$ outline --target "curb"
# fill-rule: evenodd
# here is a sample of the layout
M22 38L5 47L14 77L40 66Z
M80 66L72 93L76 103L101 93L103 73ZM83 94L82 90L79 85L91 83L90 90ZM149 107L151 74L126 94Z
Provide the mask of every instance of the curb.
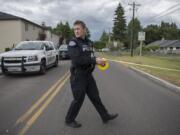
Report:
M170 83L166 81L152 75L143 71L131 66L129 68L138 73L139 73L145 77L146 77L155 82L167 88L173 89L175 91L179 93L180 93L180 87Z

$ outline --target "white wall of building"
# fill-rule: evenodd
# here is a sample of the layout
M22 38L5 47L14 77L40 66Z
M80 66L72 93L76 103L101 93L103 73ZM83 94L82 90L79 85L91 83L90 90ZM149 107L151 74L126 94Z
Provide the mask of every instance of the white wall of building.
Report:
M58 44L59 40L59 36L56 35L50 32L52 31L48 30L46 32L47 38L46 36L46 40L54 42L54 44Z
M23 20L11 20L3 21L1 19L0 24L0 52L4 52L6 47L12 48L14 43L15 47L20 41L33 40L37 40L39 35L39 32L42 31L42 28L37 25L33 24ZM51 33L50 30L47 30L46 32L47 36L46 40L52 41L56 44L58 43L59 39L60 38L56 35Z
M30 23L25 21L21 21L21 29L22 37L22 41L31 40L37 40L39 35L39 31L42 31L42 28Z
M14 45L12 44L16 44L20 42L21 40L21 24L20 20L2 20L4 21L0 21L0 52L4 52L5 48L9 47L10 48Z

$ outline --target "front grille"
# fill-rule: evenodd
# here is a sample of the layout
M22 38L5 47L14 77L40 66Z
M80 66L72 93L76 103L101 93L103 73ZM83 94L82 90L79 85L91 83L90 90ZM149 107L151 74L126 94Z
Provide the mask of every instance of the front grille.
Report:
M4 59L4 63L12 64L11 63L13 64L16 63L22 63L22 57L5 57ZM27 57L24 57L23 63L27 62L26 61L25 58Z
M10 63L8 64L13 63L22 63L22 60L4 60L4 63ZM26 60L23 61L26 62Z

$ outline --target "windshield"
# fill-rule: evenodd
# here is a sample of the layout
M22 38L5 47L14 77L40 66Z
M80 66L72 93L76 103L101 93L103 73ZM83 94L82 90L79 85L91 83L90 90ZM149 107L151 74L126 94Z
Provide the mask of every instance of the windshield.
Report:
M61 45L59 49L62 50L67 50L67 45Z
M39 42L22 42L18 44L14 49L15 50L42 50L43 48L43 43Z

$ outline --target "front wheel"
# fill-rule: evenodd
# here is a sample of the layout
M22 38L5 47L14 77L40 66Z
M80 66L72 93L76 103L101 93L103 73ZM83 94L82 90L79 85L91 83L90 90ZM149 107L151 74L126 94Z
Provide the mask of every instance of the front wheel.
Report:
M45 74L46 72L46 61L44 60L41 61L40 70L40 74Z

